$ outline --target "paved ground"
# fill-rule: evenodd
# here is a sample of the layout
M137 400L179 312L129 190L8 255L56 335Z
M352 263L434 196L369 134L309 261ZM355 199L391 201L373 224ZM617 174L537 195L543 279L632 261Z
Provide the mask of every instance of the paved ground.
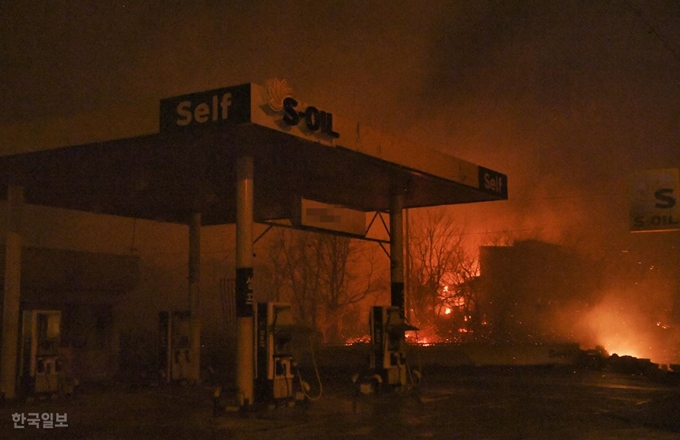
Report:
M252 439L313 439L415 438L486 439L680 439L680 385L669 381L604 372L576 371L565 368L455 368L426 370L420 401L412 395L393 395L360 399L354 412L353 392L348 373L325 371L324 396L309 407L280 408L248 414L226 413L217 418L212 416L211 387L190 387L133 388L123 386L84 389L72 399L42 400L8 403L0 408L0 439L6 439ZM68 427L47 429L30 426L20 429L13 428L12 414L67 413Z

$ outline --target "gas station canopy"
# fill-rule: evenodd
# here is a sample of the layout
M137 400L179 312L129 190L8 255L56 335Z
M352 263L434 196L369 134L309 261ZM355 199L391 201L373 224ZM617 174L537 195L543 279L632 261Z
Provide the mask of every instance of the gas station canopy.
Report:
M437 151L390 136L297 100L284 81L275 80L267 87L247 84L185 95L106 111L0 127L0 144L5 155L0 158L0 184L6 195L8 185L23 186L26 203L169 222L186 223L191 212L201 212L203 225L234 223L236 208L236 157L245 154L252 156L254 163L254 221L262 222L299 217L300 206L308 200L364 212L389 210L391 193L402 193L405 208L499 200L507 199L507 179L505 175Z

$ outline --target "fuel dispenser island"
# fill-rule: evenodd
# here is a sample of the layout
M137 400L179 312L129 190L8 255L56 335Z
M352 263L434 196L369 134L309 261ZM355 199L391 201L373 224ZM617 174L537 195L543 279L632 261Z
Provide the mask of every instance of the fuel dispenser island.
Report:
M298 404L308 405L322 396L322 384L315 358L310 329L296 324L293 313L292 307L289 303L273 302L255 302L253 306L254 331L253 336L253 387L254 403L247 406L238 405L232 406L224 398L221 385L216 388L213 395L213 413L215 417L225 410L228 412L235 411L294 406ZM306 349L301 343L308 336L310 353L316 377L315 390L311 391L313 387L304 379L297 361Z
M192 326L191 315L189 311L160 311L159 316L159 344L160 348L159 359L160 372L167 382L188 381L198 381L198 360L192 357Z
M407 347L405 335L407 331L417 331L418 329L407 322L400 308L396 306L374 306L371 310L369 315L370 337L371 335L368 369L354 376L353 381L356 386L357 394L373 394L383 391L402 391L420 386L420 372L411 368L407 361Z
M294 343L304 331L300 326L296 326L291 305L287 303L269 302L258 302L256 306L255 318L256 322L255 355L255 395L256 401L277 405L283 403L293 405L297 401L307 401L319 399L321 392L321 383L319 379L319 395L312 397L308 392L310 388L308 383L304 381L300 373L294 354ZM315 365L318 380L318 370Z
M20 360L21 364L20 370L22 387L26 393L47 394L52 394L60 391L61 375L60 347L61 343L61 312L54 310L24 310L22 314L22 339Z

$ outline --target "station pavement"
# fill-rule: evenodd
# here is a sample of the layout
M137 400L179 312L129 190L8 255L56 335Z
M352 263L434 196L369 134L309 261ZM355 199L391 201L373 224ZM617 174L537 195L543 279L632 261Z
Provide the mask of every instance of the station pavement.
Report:
M455 439L680 439L680 386L675 382L653 381L646 377L564 368L447 368L425 372L420 398L410 393L363 397L356 400L349 375L328 373L322 398L308 407L284 407L243 414L226 412L213 417L212 386L131 387L118 384L102 387L85 387L71 398L6 403L0 407L0 438L5 439L271 439L389 439L432 438ZM53 413L67 414L68 427L46 429L27 425L22 429L14 427L12 414Z

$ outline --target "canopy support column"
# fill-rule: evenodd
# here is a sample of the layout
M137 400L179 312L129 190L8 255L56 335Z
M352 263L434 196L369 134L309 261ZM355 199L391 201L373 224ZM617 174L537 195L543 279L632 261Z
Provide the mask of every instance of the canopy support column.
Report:
M403 194L398 193L391 196L390 211L390 247L391 305L400 308L401 315L404 316L404 271L403 248Z
M189 290L189 304L191 336L191 370L189 375L189 379L195 382L200 382L201 324L199 305L200 285L201 255L200 252L200 235L202 219L200 212L191 213L189 224L189 272L188 276Z
M22 238L20 233L21 225L21 215L24 199L23 187L9 185L7 196L7 209L5 247L6 252L5 259L5 269L4 292L2 306L2 341L0 371L0 392L4 392L5 398L12 399L16 397L17 385L17 361L20 325L21 273Z
M237 159L236 168L237 181L236 196L236 304L237 326L237 342L236 379L240 407L248 407L254 403L254 330L252 281L253 273L253 209L254 201L253 182L254 168L252 156L242 156Z

